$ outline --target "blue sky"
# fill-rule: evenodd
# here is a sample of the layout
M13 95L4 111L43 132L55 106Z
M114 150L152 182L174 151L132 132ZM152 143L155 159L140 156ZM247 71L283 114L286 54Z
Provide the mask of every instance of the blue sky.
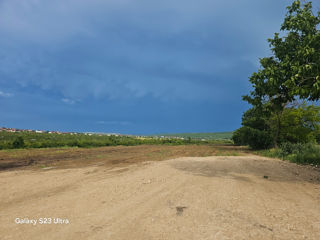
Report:
M144 0L3 0L0 3L0 126L48 130L114 132L134 134L144 134L178 132L205 132L232 131L241 126L241 115L249 106L241 100L241 96L247 94L250 89L248 78L258 67L258 58L269 55L267 38L272 37L274 32L278 32L288 5L292 1L266 0L255 1L251 0L196 0L166 0L160 1Z

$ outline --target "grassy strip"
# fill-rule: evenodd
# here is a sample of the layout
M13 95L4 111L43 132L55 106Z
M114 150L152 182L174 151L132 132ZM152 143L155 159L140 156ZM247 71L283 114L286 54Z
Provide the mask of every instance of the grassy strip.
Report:
M256 152L257 154L262 155L267 157L278 158L292 162L300 164L320 165L320 145L311 143L302 144L300 143L295 144L289 143L283 143L279 148L275 148L267 150L263 150Z
M165 138L161 139L155 138L139 138L128 136L115 136L99 135L73 134L75 135L68 134L44 133L22 132L13 133L9 132L0 132L0 149L36 148L50 148L73 147L84 147L86 148L91 147L114 146L122 145L125 146L132 146L145 144L150 145L179 145L196 144L200 145L207 144L232 144L232 140L207 140L203 141L194 139L179 139Z

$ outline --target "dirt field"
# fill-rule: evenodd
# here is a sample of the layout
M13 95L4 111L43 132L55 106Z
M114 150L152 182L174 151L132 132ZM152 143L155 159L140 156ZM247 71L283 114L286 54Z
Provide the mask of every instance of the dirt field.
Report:
M255 239L320 239L320 170L278 160L265 158L249 154L246 150L229 147L191 146L138 146L136 147L118 147L94 149L54 149L10 151L0 151L0 162L3 169L0 173L0 239L131 239L135 240L170 239Z
M75 168L87 166L97 166L95 165L112 167L126 165L134 163L139 163L147 161L156 161L188 156L196 157L200 157L220 155L224 155L228 156L233 155L242 155L249 152L248 149L231 146L226 146L190 145L175 146L165 145L141 145L139 146L120 146L112 147L90 148L80 148L36 149L6 150L0 151L0 171L14 168L27 169L33 169L50 167L59 168Z

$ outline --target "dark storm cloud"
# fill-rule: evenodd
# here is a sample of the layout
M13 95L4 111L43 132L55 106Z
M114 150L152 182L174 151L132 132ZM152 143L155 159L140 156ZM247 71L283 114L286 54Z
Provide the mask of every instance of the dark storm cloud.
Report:
M288 1L267 0L263 1L216 1L202 0L198 1L184 0L147 1L119 0L59 0L55 1L37 0L2 0L0 6L0 92L15 95L5 100L7 105L14 104L19 109L38 98L37 113L47 121L51 112L56 111L57 122L64 117L68 108L79 106L76 114L82 115L83 123L78 125L76 129L88 129L89 123L108 126L117 124L96 124L100 122L119 123L119 131L142 131L143 127L135 126L134 121L144 121L133 115L145 116L145 125L155 126L165 121L157 121L161 117L154 112L152 118L146 118L145 113L151 108L168 109L168 123L181 120L192 109L180 107L188 104L198 108L201 113L220 111L222 104L230 104L231 108L244 110L245 104L240 103L242 95L249 91L248 77L257 68L258 58L268 54L266 39L279 29ZM185 125L168 127L168 131L182 131L197 130L196 123L189 122ZM210 126L213 116L209 113L204 127L198 130L219 130ZM17 116L11 108L2 123L10 123L10 115ZM240 120L238 120L221 130L237 128ZM45 102L51 111L39 111ZM59 127L73 128L61 120ZM120 111L128 112L130 108L135 108L134 113L126 115ZM94 103L97 107L96 112L89 111ZM93 116L91 120L84 115L89 112ZM30 121L28 117L24 114L25 122ZM158 131L167 129L164 124ZM101 115L101 108L105 109L106 113ZM127 121L133 124L120 124ZM50 122L49 126L56 126Z

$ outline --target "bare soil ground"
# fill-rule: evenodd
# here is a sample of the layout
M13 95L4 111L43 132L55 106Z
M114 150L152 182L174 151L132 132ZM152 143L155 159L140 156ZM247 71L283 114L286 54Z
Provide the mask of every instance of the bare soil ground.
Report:
M94 149L54 149L7 151L0 151L0 163L4 170L0 171L0 239L135 239L139 240L166 239L294 239L320 239L320 173L318 169L277 160L256 156L246 152L247 150L230 147L190 146L138 146L136 147L118 147ZM37 220L37 224L15 224L17 218L22 219ZM40 224L40 218L52 218L51 224ZM52 222L58 219L68 219L69 224ZM29 164L30 159L34 160Z
M123 146L92 148L62 148L32 149L10 150L4 150L0 151L0 171L14 168L31 169L50 167L59 168L74 168L97 165L104 166L126 165L134 163L139 163L147 161L156 161L188 156L198 156L200 157L218 155L242 155L250 151L246 148L237 147L229 145L217 145L213 146L205 145L183 145L179 146L161 145L141 145L137 146Z

